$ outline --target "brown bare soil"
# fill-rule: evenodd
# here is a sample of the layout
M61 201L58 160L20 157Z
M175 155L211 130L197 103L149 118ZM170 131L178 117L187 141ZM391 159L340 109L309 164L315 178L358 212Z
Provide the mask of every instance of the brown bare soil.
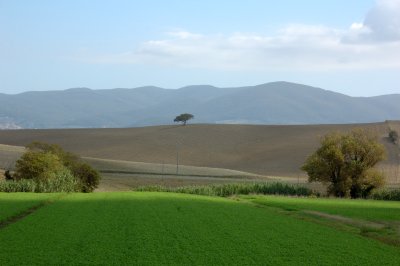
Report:
M67 150L77 153L83 156L113 160L150 163L175 165L178 157L179 164L189 166L207 167L229 169L266 176L288 177L304 181L306 176L299 169L307 157L318 147L320 138L330 132L346 132L356 128L364 128L375 132L387 149L388 158L379 167L388 178L388 183L394 185L400 183L399 162L399 147L389 142L387 138L389 128L400 128L400 122L391 121L379 123L365 124L330 125L269 126L263 125L206 125L198 124L183 126L158 126L138 128L110 129L62 129L40 130L14 130L0 131L0 144L23 146L35 140L59 144Z

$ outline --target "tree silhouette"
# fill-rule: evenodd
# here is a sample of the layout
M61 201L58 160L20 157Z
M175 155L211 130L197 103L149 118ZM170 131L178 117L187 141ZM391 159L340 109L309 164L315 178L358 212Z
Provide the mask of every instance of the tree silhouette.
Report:
M187 113L182 113L184 114L181 114L174 119L174 122L179 122L183 123L184 127L186 125L188 120L192 119L195 117L191 114Z

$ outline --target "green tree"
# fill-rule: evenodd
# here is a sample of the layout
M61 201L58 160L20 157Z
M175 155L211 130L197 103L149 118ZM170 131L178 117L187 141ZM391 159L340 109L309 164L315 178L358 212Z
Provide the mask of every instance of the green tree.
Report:
M184 114L181 114L174 119L174 122L182 122L184 126L185 125L186 125L188 120L192 119L195 117L191 114L187 113L182 113Z
M330 134L324 137L321 142L321 146L308 158L302 168L308 174L310 182L319 182L328 183L328 193L340 197L350 197L355 198L367 196L374 189L380 187L384 184L384 176L372 168L385 157L385 150L382 144L378 142L376 137L370 133L363 130L354 130L348 134Z

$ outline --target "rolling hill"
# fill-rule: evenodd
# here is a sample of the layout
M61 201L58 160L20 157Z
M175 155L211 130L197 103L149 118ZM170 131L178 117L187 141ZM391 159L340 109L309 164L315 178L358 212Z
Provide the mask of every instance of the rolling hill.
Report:
M163 165L175 165L178 156L179 165L228 169L268 176L300 178L305 178L305 174L299 170L307 157L318 147L320 137L330 132L338 131L345 132L355 128L364 128L375 132L387 149L387 158L379 167L386 174L389 183L400 183L399 170L399 147L389 142L387 136L389 128L400 129L400 122L388 121L383 123L332 125L293 125L289 126L247 125L216 125L198 124L183 126L158 126L134 128L94 129L70 129L6 130L0 131L0 143L10 145L23 146L35 140L58 144L67 150L80 154L81 156L121 161L114 168L122 169L129 162L138 162L158 164L159 171Z
M143 87L132 89L93 90L86 88L78 88L61 91L27 92L14 95L0 94L0 128L87 128L147 126L152 125L171 124L175 116L181 113L188 112L194 114L196 123L241 124L309 124L354 123L365 123L400 119L400 95L388 95L373 97L353 97L309 86L285 82L274 82L255 86L228 88L219 88L207 85L189 86L174 90L155 87Z

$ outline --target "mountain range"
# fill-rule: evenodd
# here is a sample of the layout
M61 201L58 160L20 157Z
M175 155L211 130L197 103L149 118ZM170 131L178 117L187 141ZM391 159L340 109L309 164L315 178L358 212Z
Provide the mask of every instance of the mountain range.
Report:
M362 123L375 122L387 120L400 120L400 94L396 94L370 97L353 97L319 88L287 82L273 82L254 86L227 88L222 88L206 85L189 86L178 89L166 89L150 86L131 89L123 89L93 90L86 88L75 88L62 91L48 91L26 92L12 95L0 93L0 128L82 128L105 127L132 127L165 124L172 124L174 117L182 113L192 113L195 117L192 123L251 124L317 124Z

